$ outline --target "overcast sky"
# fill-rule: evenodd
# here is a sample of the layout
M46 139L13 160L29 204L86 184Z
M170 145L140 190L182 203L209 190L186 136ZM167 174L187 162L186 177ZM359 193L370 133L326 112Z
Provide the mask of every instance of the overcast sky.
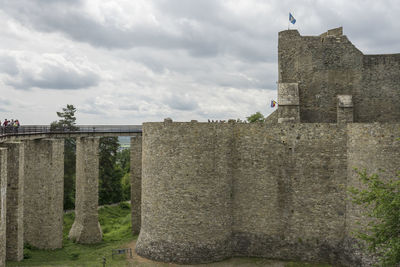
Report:
M267 115L273 111L268 104L277 96L277 33L288 28L288 11L292 12L297 21L293 27L303 35L318 35L328 29L343 26L345 35L365 54L400 53L400 0L291 1L279 0L63 0L0 0L0 120L18 118L22 124L47 124L57 119L56 112L68 104L73 104L77 109L76 117L79 124L140 124L146 121L161 121L167 117L180 121L239 118L243 119L258 110Z

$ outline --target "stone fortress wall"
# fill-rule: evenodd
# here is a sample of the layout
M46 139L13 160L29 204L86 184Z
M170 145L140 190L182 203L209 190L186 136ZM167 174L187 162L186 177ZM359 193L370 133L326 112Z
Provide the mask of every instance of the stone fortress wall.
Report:
M365 168L370 172L376 172L380 168L385 169L384 177L394 178L400 161L400 67L400 55L365 56L350 43L339 28L315 37L300 36L296 30L279 32L279 60L278 109L263 124L174 122L143 123L142 172L142 214L141 229L136 248L137 254L160 261L183 263L199 263L215 261L234 256L257 256L270 258L304 260L328 262L350 266L368 266L373 262L372 257L361 252L351 233L357 226L356 221L362 218L358 209L348 201L347 190L350 186L360 186L354 167Z

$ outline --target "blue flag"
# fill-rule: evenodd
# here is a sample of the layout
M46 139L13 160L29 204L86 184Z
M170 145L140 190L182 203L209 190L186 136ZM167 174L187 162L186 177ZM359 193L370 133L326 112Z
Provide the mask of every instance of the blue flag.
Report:
M289 15L289 21L293 24L297 23L296 22L296 20L290 12Z

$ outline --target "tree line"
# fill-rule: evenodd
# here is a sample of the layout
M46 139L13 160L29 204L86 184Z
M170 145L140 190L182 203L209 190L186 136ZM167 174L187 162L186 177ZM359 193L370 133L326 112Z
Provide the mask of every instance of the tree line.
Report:
M99 151L99 205L108 204L124 201L130 199L130 181L129 177L130 165L130 153L129 149L120 150L120 145L118 141L118 137L104 137L100 138ZM76 155L76 143L75 138L66 138L64 145L64 209L74 209L75 205ZM61 130L68 130L72 131L77 130L75 113L77 109L72 105L67 105L61 112L57 112L59 120L51 123L50 128L52 131Z

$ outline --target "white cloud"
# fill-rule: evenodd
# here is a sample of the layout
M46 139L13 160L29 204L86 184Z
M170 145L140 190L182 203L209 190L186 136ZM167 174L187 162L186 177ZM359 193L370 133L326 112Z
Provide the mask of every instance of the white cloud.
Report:
M23 123L45 124L57 119L55 113L67 104L74 104L77 108L78 123L91 124L131 124L146 121L159 121L166 117L182 121L216 119L243 118L257 111L267 114L273 110L268 106L271 99L276 99L277 61L277 40L278 32L287 28L289 10L293 13L297 20L296 26L302 35L317 35L329 29L343 25L347 37L365 53L399 53L400 27L396 20L400 7L396 0L372 1L308 1L276 0L272 1L254 0L93 0L27 0L11 1L1 0L0 5L0 70L1 112L12 118L19 118Z
M11 75L11 77L6 77L4 81L7 84L15 88L24 90L33 88L52 89L78 89L96 86L99 82L100 78L96 71L96 67L89 63L83 58L72 58L67 55L59 54L37 54L25 51L8 51L8 60L4 63L10 63L11 68L7 68L4 72ZM1 51L0 55L7 52ZM0 65L0 71L2 70Z

